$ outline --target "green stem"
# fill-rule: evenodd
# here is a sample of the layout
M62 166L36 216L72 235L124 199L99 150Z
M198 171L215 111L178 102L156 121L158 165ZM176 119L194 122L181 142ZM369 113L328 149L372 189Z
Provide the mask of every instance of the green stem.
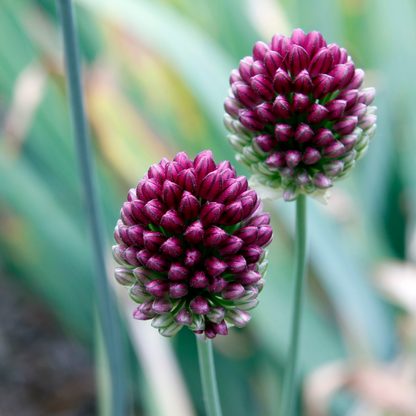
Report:
M297 199L296 212L296 226L295 249L295 289L292 315L292 319L290 344L287 362L284 375L280 412L280 416L291 416L293 412L293 404L296 376L296 367L298 352L299 337L301 324L301 318L305 278L307 235L307 227L306 214L307 208L305 195L300 194Z
M220 416L222 415L219 398L214 365L212 346L212 341L208 339L205 343L197 337L197 341L198 353L201 377L206 413L207 416Z
M124 368L124 355L122 349L122 339L119 321L113 295L110 290L107 278L105 262L105 250L102 219L95 184L93 161L83 102L78 46L75 28L75 19L71 0L57 0L57 8L63 36L67 79L67 85L70 104L73 132L75 141L86 214L91 235L95 269L93 273L98 314L100 318L105 347L109 364L111 383L111 416L123 416L126 411L126 394Z

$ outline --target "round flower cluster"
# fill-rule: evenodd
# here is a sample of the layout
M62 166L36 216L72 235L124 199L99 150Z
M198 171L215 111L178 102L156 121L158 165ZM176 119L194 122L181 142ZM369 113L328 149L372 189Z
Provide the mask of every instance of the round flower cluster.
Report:
M365 75L363 69L356 69L346 50L333 43L328 45L320 33L316 31L306 34L300 29L295 29L290 38L276 33L269 44L260 41L255 44L252 56L241 59L239 67L231 72L229 97L225 99L225 125L231 133L228 137L233 148L240 153L235 157L255 175L249 182L262 194L261 189L266 191L268 197L282 197L286 200L294 200L300 192L322 199L326 198L333 181L345 177L354 166L356 160L364 155L376 131L376 107L370 106L376 93L374 88L361 88Z
M134 313L134 318L141 320L153 319L152 324L163 336L173 336L185 325L198 334L211 338L227 334L227 322L238 327L246 326L251 317L247 311L257 306L259 293L263 286L267 264L265 247L270 243L273 237L269 213L264 213L260 199L255 191L249 189L247 179L243 176L237 176L235 170L227 160L216 165L211 151L205 151L198 154L193 161L183 152L177 154L173 161L165 159L151 167L135 189L131 189L128 194L128 201L123 204L115 231L114 238L118 244L113 247L114 257L121 266L114 271L117 281L128 288L131 298L140 304Z

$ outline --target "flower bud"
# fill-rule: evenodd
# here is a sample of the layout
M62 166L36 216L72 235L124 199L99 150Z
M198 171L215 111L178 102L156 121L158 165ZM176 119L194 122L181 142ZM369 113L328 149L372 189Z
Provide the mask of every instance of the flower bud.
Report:
M216 196L215 201L215 202L223 204L234 201L236 197L240 194L241 186L240 182L235 178L231 178L224 181L222 191Z
M124 286L129 286L135 283L136 279L131 270L124 267L117 267L115 270L115 275L117 282Z
M182 196L179 206L179 210L185 220L189 220L195 218L200 213L201 205L198 199L188 191L185 191Z
M285 152L285 158L287 166L291 167L289 168L293 168L296 166L301 162L302 154L302 153L296 150L289 150Z
M180 325L175 322L173 322L168 326L164 328L159 328L158 331L160 335L167 337L173 337L181 328L182 330L182 325Z
M228 283L227 285L221 293L221 295L223 299L228 301L235 300L240 298L244 295L245 291L243 286L242 285L238 283L232 282L233 283Z
M135 285L130 288L129 293L130 297L136 302L138 303L142 303L151 299L152 299L152 297L147 291L144 285L140 284L141 283L136 283Z
M251 75L251 67L253 63L253 57L249 56L244 58L240 61L239 68L239 72L241 76L244 81L249 82Z
M346 106L346 101L337 99L328 102L328 103L324 104L328 111L328 114L326 115L326 119L330 121L333 121L338 119L342 117L344 113Z
M247 84L244 82L236 82L232 84L232 90L235 96L239 101L241 103L248 109L252 109L262 102L262 98Z
M213 294L220 293L225 287L228 283L228 281L221 276L217 276L219 277L214 277L211 279L212 283L207 287L208 292L212 293Z
M171 282L170 285L169 290L169 294L170 298L175 299L183 297L187 295L188 293L188 286L186 283L182 282Z
M152 319L152 327L157 328L165 328L170 325L173 321L174 319L172 315L173 314L167 313L169 314L159 315Z
M129 265L131 265L135 267L137 267L141 266L141 264L137 256L140 251L137 248L133 247L129 247L122 253L123 257Z
M354 73L354 75L350 82L344 88L344 90L350 90L359 89L363 83L364 82L365 74L363 70L361 69L356 69Z
M202 181L199 189L198 196L203 199L210 201L213 201L218 194L221 190L223 185L223 180L219 171L215 170L207 175Z
M259 132L263 130L265 128L264 123L261 122L258 117L256 112L255 111L247 110L243 110L245 111L240 111L239 116L239 120L245 127L251 131L255 132Z
M207 226L215 224L219 221L222 214L224 210L224 205L216 202L209 202L204 205L200 212L200 220L202 224L205 227L209 227Z
M153 297L158 299L162 298L168 294L169 290L169 281L165 279L157 279L149 282L145 284L146 289Z
M300 45L304 45L303 44L306 38L306 35L302 29L298 28L296 29L294 29L292 33L291 38L294 44Z
M148 171L148 178L151 179L155 179L159 181L161 183L163 183L165 180L166 179L165 168L163 167L159 164L155 164L151 166Z
M345 135L352 133L357 125L359 119L355 116L347 116L340 119L333 124L333 130L337 133L342 136Z
M146 249L151 251L158 252L161 245L166 241L166 238L163 233L150 231L145 230L143 234L144 245Z
M157 299L154 301L152 309L158 314L168 314L171 310L173 305L169 297L163 297L165 298Z
M327 47L330 51L333 57L333 65L335 65L339 64L341 54L340 49L340 48L337 44L333 43L327 46Z
M179 234L183 232L185 228L185 224L179 213L175 210L171 209L164 214L161 219L160 222L161 227L162 227L169 232L175 234Z
M306 35L305 42L304 40L303 46L308 54L309 58L312 60L314 56L321 47L326 46L326 44L321 34L317 31L312 31Z
M122 209L120 211L120 216L122 223L128 226L132 226L136 224L138 218L135 217L134 212L134 202L125 202L123 205ZM150 222L147 217L143 214L144 220L148 223ZM144 206L144 202L140 201L141 205ZM140 221L138 221L142 223L144 222Z
M363 118L359 121L358 125L360 128L364 130L370 127L376 122L377 118L377 116L372 114L367 114L362 117Z
M218 324L212 323L210 324L214 332L218 335L227 335L228 333L228 329L226 324L224 320Z
M295 137L294 135L295 140L299 143L304 143L310 141L314 135L314 132L310 126L304 123L300 123L297 128L295 132ZM289 163L287 164L291 166Z
M162 194L162 199L165 204L170 208L177 208L179 205L181 199L182 193L183 192L181 187L175 183L168 180L167 180L163 183Z
M207 272L211 277L216 277L218 276L226 270L228 266L225 262L215 257L211 256L207 258L206 259L204 264Z
M156 279L156 274L152 271L148 269L145 267L136 267L133 271L133 273L135 277L141 284L145 285L152 280Z
M345 153L345 149L342 143L338 141L335 141L329 145L323 147L322 151L322 155L327 158L336 158L344 154Z
M235 305L241 310L248 311L253 309L257 307L259 303L259 299L253 299L245 301L243 301L240 299L236 301L235 300Z
M273 112L273 104L269 102L264 102L255 107L254 111L257 117L262 123L269 124L275 124L277 117Z
M189 309L185 308L183 308L175 315L174 320L177 324L188 326L192 325L192 313Z
M310 165L315 163L321 159L322 157L318 150L315 148L311 147L307 147L303 153L302 158L303 163Z
M320 189L324 189L328 188L332 186L332 182L330 178L324 174L320 172L316 172L318 173L315 173L312 179L312 184L318 188Z
M233 235L229 235L220 245L218 251L221 256L229 256L234 254L238 252L243 245L243 241L239 238Z
M224 261L227 263L228 267L228 271L232 273L237 273L245 271L247 267L247 262L244 257L240 254L238 255L232 255L224 257Z
M239 110L241 110L243 107L236 99L231 97L227 97L224 102L224 108L226 112L234 118L238 118Z
M197 188L198 180L198 174L196 170L192 168L186 169L181 171L178 175L176 182L183 190L188 192L192 194L195 194ZM197 165L200 169L201 177L204 176L203 170L210 168L210 160L203 159L206 163L204 166L203 164Z
M133 318L139 320L147 320L151 319L151 317L146 315L139 310L139 309L141 305L133 312Z
M323 119L327 116L329 112L327 108L319 104L313 103L313 104L309 106L307 113L307 119L308 123L313 125L318 124L323 121Z
M219 222L221 224L225 224L232 225L236 224L241 221L244 217L244 212L243 207L241 201L235 201L231 203L230 203L225 206L224 210Z
M307 70L302 70L296 77L293 82L293 88L295 92L305 94L303 95L308 95L312 92L313 86L312 80Z
M160 250L165 254L171 257L176 258L180 257L183 253L183 245L180 239L176 237L171 237L165 241L160 247Z
M142 250L140 250L136 255L137 260L141 263L140 264L139 266L144 265L142 266L146 266L149 260L154 254L154 252L152 252L146 249Z
M174 262L170 264L170 268L168 274L168 279L171 281L179 281L186 280L189 276L190 272L189 268L185 266L180 262Z
M143 234L145 230L146 229L141 226L137 225L138 226L133 226L128 228L127 232L130 239L132 243L131 245L135 245L139 247L144 247L144 243Z
M274 98L275 92L274 93L273 85L269 77L259 74L251 78L250 82L252 87L257 93L259 95L268 101L272 100Z
M128 193L127 196L127 201L129 202L133 202L131 201L136 200L138 199L137 196L136 190L135 188L131 188Z
M279 42L277 48L277 52L279 52L284 59L285 62L287 63L288 58L290 53L293 46L293 41L289 38L284 37L279 40Z
M291 183L285 189L283 193L283 199L288 202L290 201L294 201L298 196L300 191L299 192L299 187ZM294 171L291 179L294 178L295 173Z
M208 287L210 283L208 278L204 272L205 271L198 270L196 271L195 271L193 276L190 279L190 286L193 288L198 288L196 289Z
M218 306L214 306L210 308L209 312L206 316L208 320L214 323L219 323L223 321L225 314L226 310L224 307Z
M191 161L186 153L186 152L181 151L183 152L180 152L175 156L173 160L181 165L184 169L193 168L193 162Z
M255 271L249 270L247 270L242 272L234 274L235 283L236 282L244 286L249 285L251 285L255 283L259 280L261 279L261 274Z
M240 228L232 234L236 236L242 240L243 240L243 247L252 244L257 240L258 234L258 228L254 226L247 226Z
M309 58L308 54L304 48L300 45L294 44L291 49L288 60L288 66L292 75L297 76L300 72L308 67L309 62Z
M190 303L190 309L196 314L205 315L209 313L209 305L208 300L204 297L200 296L196 296Z
M193 223L189 226L187 228L183 234L186 241L187 241L193 244L197 244L203 241L204 233L204 227L201 221L199 220Z
M245 326L249 323L251 319L251 315L247 312L236 308L234 309L228 309L226 312L225 316L225 320L231 324L235 325L236 327L241 328Z
M322 166L326 174L331 177L337 176L342 172L344 167L344 163L340 160L336 160L329 163L327 163Z
M264 59L264 63L267 70L269 74L272 78L275 76L277 69L281 69L285 70L286 67L283 61L282 57L278 52L274 51L268 51L265 55Z
M216 166L214 161L212 152L209 149L200 153L195 157L194 162L194 167L199 183L207 175L214 170L215 170ZM183 186L179 182L178 183L182 188ZM191 192L193 191L188 191Z
M335 141L335 139L333 133L329 129L321 127L316 131L314 136L312 139L312 143L316 146L325 146L330 144Z
M273 84L274 90L279 94L288 94L292 92L292 80L291 78L285 70L281 68L278 68L272 76L274 75Z
M154 312L153 310L153 306L154 300L152 299L141 304L136 310L137 311L149 317L149 318L153 318L156 314L155 310ZM142 319L140 318L135 318L138 319Z
M294 93L292 97L292 110L297 114L302 114L306 112L309 106L310 102L309 96L302 94L298 93Z
M286 124L276 124L275 129L275 136L277 141L280 142L286 142L290 140L293 136L294 135L294 131L290 125Z
M320 74L324 74L332 67L333 63L333 57L331 52L328 48L324 47L317 51L314 57L312 58L308 68L309 73L312 78L316 77Z
M254 60L259 60L263 61L266 54L269 50L270 50L268 45L265 42L259 41L254 45L253 50L253 56Z
M137 187L137 191L136 191L138 196L142 201L147 202L151 200L161 198L162 191L162 187L161 183L156 179L150 179L144 180L142 179L139 183Z
M164 273L168 271L170 264L170 262L167 256L163 254L157 254L153 256L147 261L147 262L145 266L150 269L155 271Z
M355 144L357 141L357 135L355 134L351 134L341 137L339 141L344 145L346 152L347 152L353 149Z
M360 91L363 93L364 93L364 105L365 103L368 107L373 102L375 95L376 90L372 87L368 88L365 88Z
M273 112L278 118L287 119L291 118L292 114L292 109L290 104L287 98L283 95L278 95L275 100L273 104Z
M339 94L337 97L337 100L342 100L346 101L346 105L345 109L346 111L350 109L357 104L358 96L358 90L356 89L351 89L353 90L348 90Z
M354 75L355 68L353 63L340 64L336 65L330 70L328 74L334 78L332 82L331 92L342 89L346 85L349 83Z
M205 230L204 241L204 247L209 248L214 248L219 246L228 236L228 235L224 230L219 227L215 226L210 226Z
M361 122L362 118L366 115L368 107L364 104L363 103L359 103L354 106L348 111L347 111L346 115L351 116L356 116L358 119L359 123Z
M293 182L295 185L300 186L307 186L311 184L311 181L309 175L306 170L307 169L298 169L296 172Z
M276 51L278 51L278 48L280 40L285 37L282 34L278 33L276 33L272 38L272 39L269 45L271 50Z
M263 212L253 216L249 219L245 225L248 226L256 226L258 227L262 225L269 225L270 223L270 214L268 213Z
M330 75L324 74L320 74L314 79L313 84L313 89L312 93L315 99L321 99L323 98L330 92L333 80L333 79Z
M257 245L261 247L265 247L271 243L273 236L273 231L271 226L269 225L263 225L259 227L258 228L258 237L255 243Z
M189 267L193 267L194 265L199 263L202 259L202 253L195 248L191 247L187 248L184 262L185 266Z
M182 165L177 162L173 161L172 162L168 162L165 169L166 173L166 179L172 182L177 183L177 180L179 175L184 169Z
M161 219L165 213L168 209L168 207L161 202L156 199L153 199L146 203L146 204L143 209L144 214L153 222L158 225L160 224Z

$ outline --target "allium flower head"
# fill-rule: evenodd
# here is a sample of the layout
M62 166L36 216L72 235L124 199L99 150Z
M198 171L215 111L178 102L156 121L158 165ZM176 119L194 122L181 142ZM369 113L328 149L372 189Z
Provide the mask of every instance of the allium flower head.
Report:
M345 177L354 166L356 161L366 153L370 139L374 137L376 129L376 107L371 106L375 92L374 88L361 88L364 80L364 71L355 67L346 50L335 44L328 44L317 30L306 35L301 29L295 29L290 38L279 34L274 35L270 43L256 42L252 55L241 59L239 68L232 71L230 79L231 89L225 101L225 125L231 133L228 137L231 144L238 153L236 158L254 174L249 183L263 196L271 198L283 196L284 200L294 200L300 192L325 201L329 195L328 190L335 180Z
M114 235L117 244L113 248L114 257L120 265L115 271L117 281L128 288L131 298L140 304L134 313L134 319L145 320L153 319L152 324L163 336L173 336L185 325L196 333L209 338L227 334L227 323L243 328L249 321L251 316L247 311L257 306L259 293L263 286L267 264L265 248L273 238L269 214L264 212L257 192L249 189L245 176L238 176L228 161L215 164L211 151L205 151L198 154L192 162L184 152L179 153L172 161L165 159L151 167L136 188L129 191L127 201L123 205Z

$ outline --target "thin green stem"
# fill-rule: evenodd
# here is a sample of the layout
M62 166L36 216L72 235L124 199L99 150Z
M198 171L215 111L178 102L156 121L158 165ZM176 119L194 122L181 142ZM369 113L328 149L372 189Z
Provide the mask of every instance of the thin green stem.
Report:
M122 347L122 339L114 299L109 287L105 265L105 249L103 233L103 228L95 185L92 152L87 127L84 110L77 38L75 32L75 25L72 0L57 0L57 7L63 36L68 90L73 130L79 167L86 214L92 238L92 243L95 264L94 277L96 300L98 312L100 318L106 351L109 363L111 381L112 403L111 415L118 416L124 415L126 411L125 405L126 389L124 385L126 379L123 374L124 366Z
M290 342L289 351L284 376L280 410L280 416L292 416L295 385L296 379L296 369L301 322L301 318L305 280L307 236L307 225L306 214L307 212L306 195L300 194L297 199L296 210L296 225L295 248L295 285Z
M197 337L197 342L199 362L201 377L206 413L207 416L220 416L222 415L219 398L213 357L212 345L212 341L208 339L205 343Z

